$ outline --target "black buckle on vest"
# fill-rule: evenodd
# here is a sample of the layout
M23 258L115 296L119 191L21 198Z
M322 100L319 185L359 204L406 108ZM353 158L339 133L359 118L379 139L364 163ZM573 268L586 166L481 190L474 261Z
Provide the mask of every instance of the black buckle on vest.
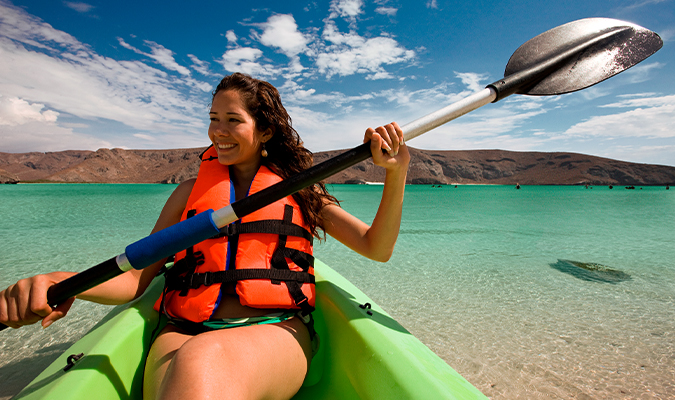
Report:
M209 286L213 284L214 282L214 274L210 272L205 272L203 275L203 281L204 279L203 285L205 286Z
M213 238L231 237L237 234L238 233L237 226L236 224L232 223L231 223L219 229L219 234L215 235Z
M206 273L190 274L185 281L185 285L191 289L196 289L202 286L208 286L214 284L214 273L210 272L204 272Z

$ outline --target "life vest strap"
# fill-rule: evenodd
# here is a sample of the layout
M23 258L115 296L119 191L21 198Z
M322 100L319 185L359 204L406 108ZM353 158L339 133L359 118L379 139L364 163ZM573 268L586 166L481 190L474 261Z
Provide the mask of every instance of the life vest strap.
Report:
M307 272L272 269L237 269L223 271L187 274L186 276L167 279L166 285L168 291L177 290L196 289L202 286L209 286L214 284L227 283L233 283L241 280L262 279L299 283L306 283L315 284L315 276Z
M241 223L232 223L220 229L220 234L214 236L211 238L232 237L240 234L255 233L275 234L288 236L301 237L307 240L312 244L313 242L313 236L309 231L298 225L281 220L261 220L259 221Z

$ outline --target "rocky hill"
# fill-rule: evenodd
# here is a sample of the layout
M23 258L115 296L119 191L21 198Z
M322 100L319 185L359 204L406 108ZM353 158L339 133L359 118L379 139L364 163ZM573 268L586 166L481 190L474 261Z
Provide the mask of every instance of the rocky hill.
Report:
M601 185L671 185L675 183L675 167L632 163L575 153L516 152L499 150L446 151L410 149L412 158L408 175L408 184L465 184L578 185L582 184ZM101 149L94 151L79 151L15 153L0 153L0 182L10 183L25 182L73 182L128 183L178 183L195 176L199 167L198 156L205 148L191 149L145 150ZM366 160L339 173L328 179L328 183L352 183L383 182L384 170L373 165L372 160ZM315 163L322 162L343 151L316 152Z

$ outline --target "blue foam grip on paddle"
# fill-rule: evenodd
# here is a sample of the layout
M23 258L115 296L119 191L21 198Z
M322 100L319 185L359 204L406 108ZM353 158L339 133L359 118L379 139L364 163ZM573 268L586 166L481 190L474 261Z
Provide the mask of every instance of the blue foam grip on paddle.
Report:
M212 218L213 210L209 209L170 227L166 228L127 246L125 250L126 257L133 268L140 270L156 262L172 255L202 241L210 238L219 233L219 230Z

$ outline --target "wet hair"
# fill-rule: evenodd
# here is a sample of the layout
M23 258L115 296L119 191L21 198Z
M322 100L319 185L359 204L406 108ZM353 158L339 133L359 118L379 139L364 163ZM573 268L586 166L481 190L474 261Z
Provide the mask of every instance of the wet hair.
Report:
M269 128L274 135L264 144L269 156L262 158L262 164L284 179L313 166L313 153L305 148L299 135L293 127L291 118L281 101L278 90L268 82L256 79L248 75L240 73L235 73L224 77L213 92L213 98L221 91L234 90L238 92L246 109L255 122L256 129L263 133ZM320 214L324 205L328 203L340 204L334 196L329 194L323 183L318 183L303 189L292 195L300 208L303 219L314 236L319 237L318 229L324 230Z

